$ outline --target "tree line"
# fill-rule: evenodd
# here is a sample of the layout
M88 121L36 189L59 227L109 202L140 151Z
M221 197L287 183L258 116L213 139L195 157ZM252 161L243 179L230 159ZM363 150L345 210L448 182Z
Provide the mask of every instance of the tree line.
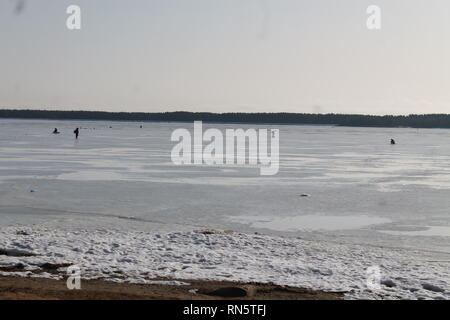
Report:
M424 128L450 128L450 114L434 114L388 115L381 116L353 114L333 114L279 113L218 113L196 112L185 112L181 111L175 112L147 113L129 112L73 111L28 110L27 110L0 109L0 118L37 119L62 120L95 120L114 121L169 122L184 122L201 121L215 123L241 123L264 124L292 124L315 125L327 125L361 127L401 127Z

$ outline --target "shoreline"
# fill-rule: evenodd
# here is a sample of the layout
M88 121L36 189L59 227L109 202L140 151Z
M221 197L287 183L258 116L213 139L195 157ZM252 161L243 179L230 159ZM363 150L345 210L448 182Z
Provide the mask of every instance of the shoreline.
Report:
M66 286L66 279L58 280L42 278L18 277L9 276L9 277L0 276L0 300L339 300L344 298L343 293L332 292L266 284L219 281L195 280L176 280L183 281L184 285L174 285L161 283L151 284L118 283L101 280L81 280L81 290L69 290Z

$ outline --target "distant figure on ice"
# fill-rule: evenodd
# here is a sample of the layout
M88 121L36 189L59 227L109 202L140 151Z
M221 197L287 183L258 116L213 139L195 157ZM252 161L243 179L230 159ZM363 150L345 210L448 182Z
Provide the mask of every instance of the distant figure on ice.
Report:
M76 139L78 139L79 133L79 128L76 128L74 131L74 132Z
M396 143L394 139L391 139L391 145L395 145Z
M53 134L60 134L60 133L57 128L54 128Z

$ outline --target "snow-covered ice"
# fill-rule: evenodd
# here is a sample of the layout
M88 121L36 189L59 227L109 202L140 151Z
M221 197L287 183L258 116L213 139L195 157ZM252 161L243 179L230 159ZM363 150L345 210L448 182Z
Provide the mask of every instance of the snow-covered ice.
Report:
M450 280L448 276L449 260L436 260L436 256L432 254L425 256L421 253L404 249L391 249L296 239L262 235L252 235L240 233L181 232L156 233L140 232L125 232L118 230L58 230L39 227L27 228L7 227L0 230L0 242L3 247L31 252L37 255L25 257L1 256L0 268L22 264L24 270L17 274L59 278L53 274L31 273L44 263L77 265L82 269L82 279L107 279L111 281L139 283L155 283L155 279L164 278L166 282L188 279L226 280L269 283L345 292L348 299L450 299ZM367 268L375 266L380 267L382 284L379 290L371 289L367 283ZM0 272L0 275L11 275L11 272ZM184 282L171 282L181 286ZM60 277L65 274L62 267Z

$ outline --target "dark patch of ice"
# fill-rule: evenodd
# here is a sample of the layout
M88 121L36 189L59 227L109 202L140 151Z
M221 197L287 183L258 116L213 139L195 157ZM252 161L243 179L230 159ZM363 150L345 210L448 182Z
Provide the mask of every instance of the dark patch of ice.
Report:
M396 287L396 283L390 279L384 279L386 280L382 280L381 283L382 284L385 286L392 288L392 287Z
M28 251L13 249L0 249L0 255L3 255L15 257L24 257L35 256L37 255L33 253Z
M426 290L434 292L445 292L445 290L435 285L428 283L422 283L422 287Z

